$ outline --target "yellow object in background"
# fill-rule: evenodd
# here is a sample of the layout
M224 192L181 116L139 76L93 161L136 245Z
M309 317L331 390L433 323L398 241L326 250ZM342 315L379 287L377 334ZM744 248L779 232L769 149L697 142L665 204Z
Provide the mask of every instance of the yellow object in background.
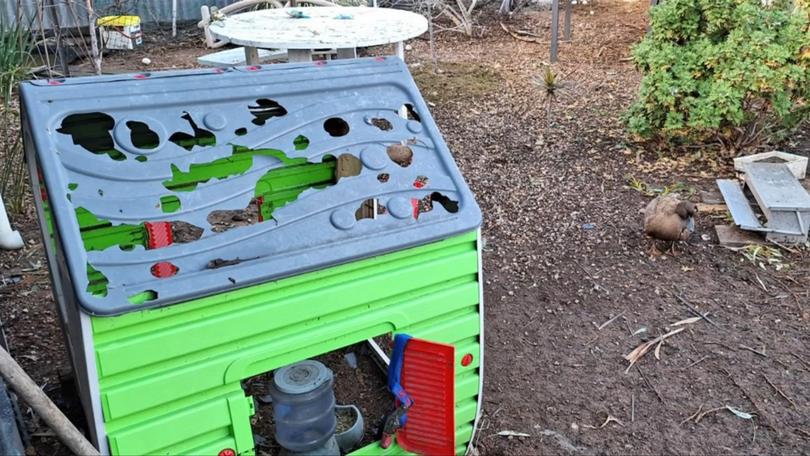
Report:
M142 44L141 20L139 16L106 16L98 19L96 24L99 26L101 38L103 45L106 49L121 49L130 50Z

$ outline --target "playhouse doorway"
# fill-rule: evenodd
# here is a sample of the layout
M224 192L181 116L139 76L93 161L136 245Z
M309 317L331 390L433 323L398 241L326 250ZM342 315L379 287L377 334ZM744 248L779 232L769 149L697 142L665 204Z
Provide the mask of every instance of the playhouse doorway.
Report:
M316 357L310 358L322 363L334 373L334 391L337 405L354 405L359 409L365 422L363 437L355 449L363 447L377 440L379 436L379 429L385 416L392 410L393 399L387 388L387 379L381 364L375 360L373 351L366 342L360 342ZM275 440L275 427L272 402L269 392L269 387L273 381L273 372L268 372L245 380L243 384L246 394L253 397L256 407L256 412L251 421L256 453L258 455L278 455L283 450ZM351 424L348 417L344 418L338 413L338 430Z

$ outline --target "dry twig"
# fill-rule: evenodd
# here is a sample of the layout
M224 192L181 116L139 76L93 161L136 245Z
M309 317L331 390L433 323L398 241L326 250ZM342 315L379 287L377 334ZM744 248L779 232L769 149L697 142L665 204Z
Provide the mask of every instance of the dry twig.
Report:
M541 41L535 38L523 36L519 33L511 30L502 22L500 22L500 27L515 39L521 41L534 43L541 44L548 44L548 41ZM534 36L533 34L529 36Z
M660 401L665 405L667 404L666 402L658 391L649 381L646 377L641 370L639 366L634 366L636 367L638 371L642 378L649 388L653 390Z
M700 422L707 414L717 412L715 411L723 410L727 407L723 406L707 410L701 413L695 418L695 422L696 424Z
M611 318L597 327L598 331L602 329L623 315L627 311L622 311L622 312L615 316Z
M683 420L678 424L681 425L682 425L687 422L699 415L702 410L703 406L703 404L701 404L696 412L687 418Z
M767 358L767 354L765 354L765 353L752 348L745 345L739 344L739 348L749 351L758 355L762 357Z
M684 369L688 369L696 365L710 357L710 355L706 355L694 362L685 367Z
M792 400L773 383L771 381L767 376L768 375L763 374L763 376L767 383L781 396L792 405L794 409L798 408L794 401Z
M719 326L715 322L708 318L707 314L702 313L699 311L690 303L682 296L677 291L677 287L675 292L668 292L675 297L682 303L692 312L697 316L701 317L713 326L719 329Z

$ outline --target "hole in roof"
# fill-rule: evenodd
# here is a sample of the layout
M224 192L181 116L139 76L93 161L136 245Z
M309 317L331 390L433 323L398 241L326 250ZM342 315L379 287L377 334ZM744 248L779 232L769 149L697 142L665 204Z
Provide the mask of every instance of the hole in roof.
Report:
M171 277L175 275L179 272L179 268L170 262L161 262L151 265L150 272L154 277L159 278L167 278Z
M160 141L159 137L146 123L138 121L129 121L125 124L130 130L131 134L130 135L132 143L134 146L140 149L154 149L159 145Z
M115 149L115 144L111 132L115 125L115 120L107 114L99 112L91 112L93 113L75 114L67 116L62 122L61 127L56 131L62 134L69 135L72 137L73 144L80 146L92 153L97 155L101 155L105 154L115 161L121 161L126 160L126 156L121 152Z
M142 163L147 161L149 159L145 156L141 155L135 157L135 160Z
M256 259L257 258L249 258L243 259L238 257L234 259L227 259L217 258L210 261L206 264L206 269L217 269L225 267L237 265L245 261Z
M254 196L245 209L211 211L207 218L213 232L219 233L235 228L251 225L272 219L274 211L294 201L307 189L323 189L336 184L341 178L359 175L362 170L362 165L357 157L350 154L342 154L337 159L329 155L324 156L321 162L310 162L305 158L289 158L280 151L267 149L268 154L280 159L283 166L270 169L256 181ZM255 154L264 151L244 149Z
M172 179L163 182L164 187L173 191L179 192L194 191L199 184L207 182L212 179L222 180L232 176L241 175L248 171L253 166L253 156L258 155L269 156L279 159L283 164L294 163L306 163L306 158L289 159L283 151L275 149L252 149L242 146L233 145L232 155L204 163L191 164L188 171L182 171L175 165L171 164Z
M200 128L188 112L184 112L181 118L188 121L193 131L193 136L185 132L175 132L169 137L169 141L189 151L193 149L194 146L212 146L216 144L216 136L210 131Z
M335 172L335 176L337 180L344 177L358 176L362 170L362 163L358 158L350 154L341 154L337 160L337 167Z
M80 233L86 251L102 251L117 245L122 251L131 251L138 245L148 248L148 231L144 223L136 224L123 224L113 225L109 220L101 219L85 208L80 207L75 210L80 229ZM185 243L195 241L203 235L203 229L185 222L175 221L169 223L171 231L172 243Z
M74 191L78 188L78 184L76 183L69 183L67 187L69 191Z
M344 136L348 134L350 130L349 124L341 118L337 117L333 117L326 120L323 125L324 129L330 136L335 137L340 137Z
M381 130L385 131L389 131L393 129L393 126L390 121L384 118L372 118L370 121L371 124Z
M86 289L86 291L95 297L107 297L107 287L109 282L105 275L97 270L89 263L87 263L86 267L88 282Z
M403 105L404 110L406 114L406 119L421 122L421 119L415 108L412 104L408 103L407 103Z
M406 167L410 166L413 160L413 152L411 148L405 145L399 144L395 144L388 146L387 151L388 156L393 162L402 167Z
M158 299L158 293L153 290L145 290L145 291L129 296L128 301L133 304L142 304Z
M165 195L160 198L160 204L161 208L164 213L171 213L175 212L181 208L181 204L179 198L174 195Z
M173 242L182 244L195 241L201 238L204 231L203 229L187 222L177 221L169 222L171 226Z
M310 143L310 141L307 137L303 135L298 135L294 140L294 144L295 150L306 150Z
M437 203L443 207L448 213L457 213L459 209L458 202L450 199L450 198L438 192L434 192L427 195L420 200L414 199L416 205L415 212L416 219L419 214L432 211Z
M211 226L211 230L216 233L224 232L234 228L245 226L249 226L259 222L259 206L255 197L245 209L229 210L216 210L211 212L207 217L207 221Z
M428 185L429 179L427 176L420 175L414 180L413 184L412 184L414 188L420 189Z
M390 177L391 176L387 173L380 173L382 174L378 174L377 178L379 182L383 183L387 183L389 181Z
M433 192L430 196L432 201L440 204L447 212L452 213L457 213L459 209L458 201L453 200L446 196L438 192Z
M371 198L366 200L361 203L360 207L356 210L355 215L355 219L359 221L363 219L376 219L378 215L382 215L386 213L386 209L384 205L380 204L378 199Z
M269 99L262 98L256 100L255 105L248 106L250 113L255 117L252 121L255 125L262 126L266 123L267 120L273 117L280 117L287 114L287 110L276 101Z
M243 136L247 134L248 132L247 128L242 127L235 130L234 133L237 136Z

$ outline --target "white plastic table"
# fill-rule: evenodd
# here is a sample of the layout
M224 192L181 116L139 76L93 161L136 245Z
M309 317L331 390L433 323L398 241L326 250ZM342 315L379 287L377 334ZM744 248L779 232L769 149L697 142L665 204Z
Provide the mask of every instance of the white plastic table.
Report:
M338 58L355 57L355 48L397 43L397 56L404 59L404 41L422 34L428 29L427 19L417 13L385 8L351 7L297 7L268 9L233 15L212 23L209 28L214 37L245 47L247 65L258 64L258 48L287 49L289 62L311 61L312 49L338 48ZM292 10L303 13L307 17L295 18L290 15Z

